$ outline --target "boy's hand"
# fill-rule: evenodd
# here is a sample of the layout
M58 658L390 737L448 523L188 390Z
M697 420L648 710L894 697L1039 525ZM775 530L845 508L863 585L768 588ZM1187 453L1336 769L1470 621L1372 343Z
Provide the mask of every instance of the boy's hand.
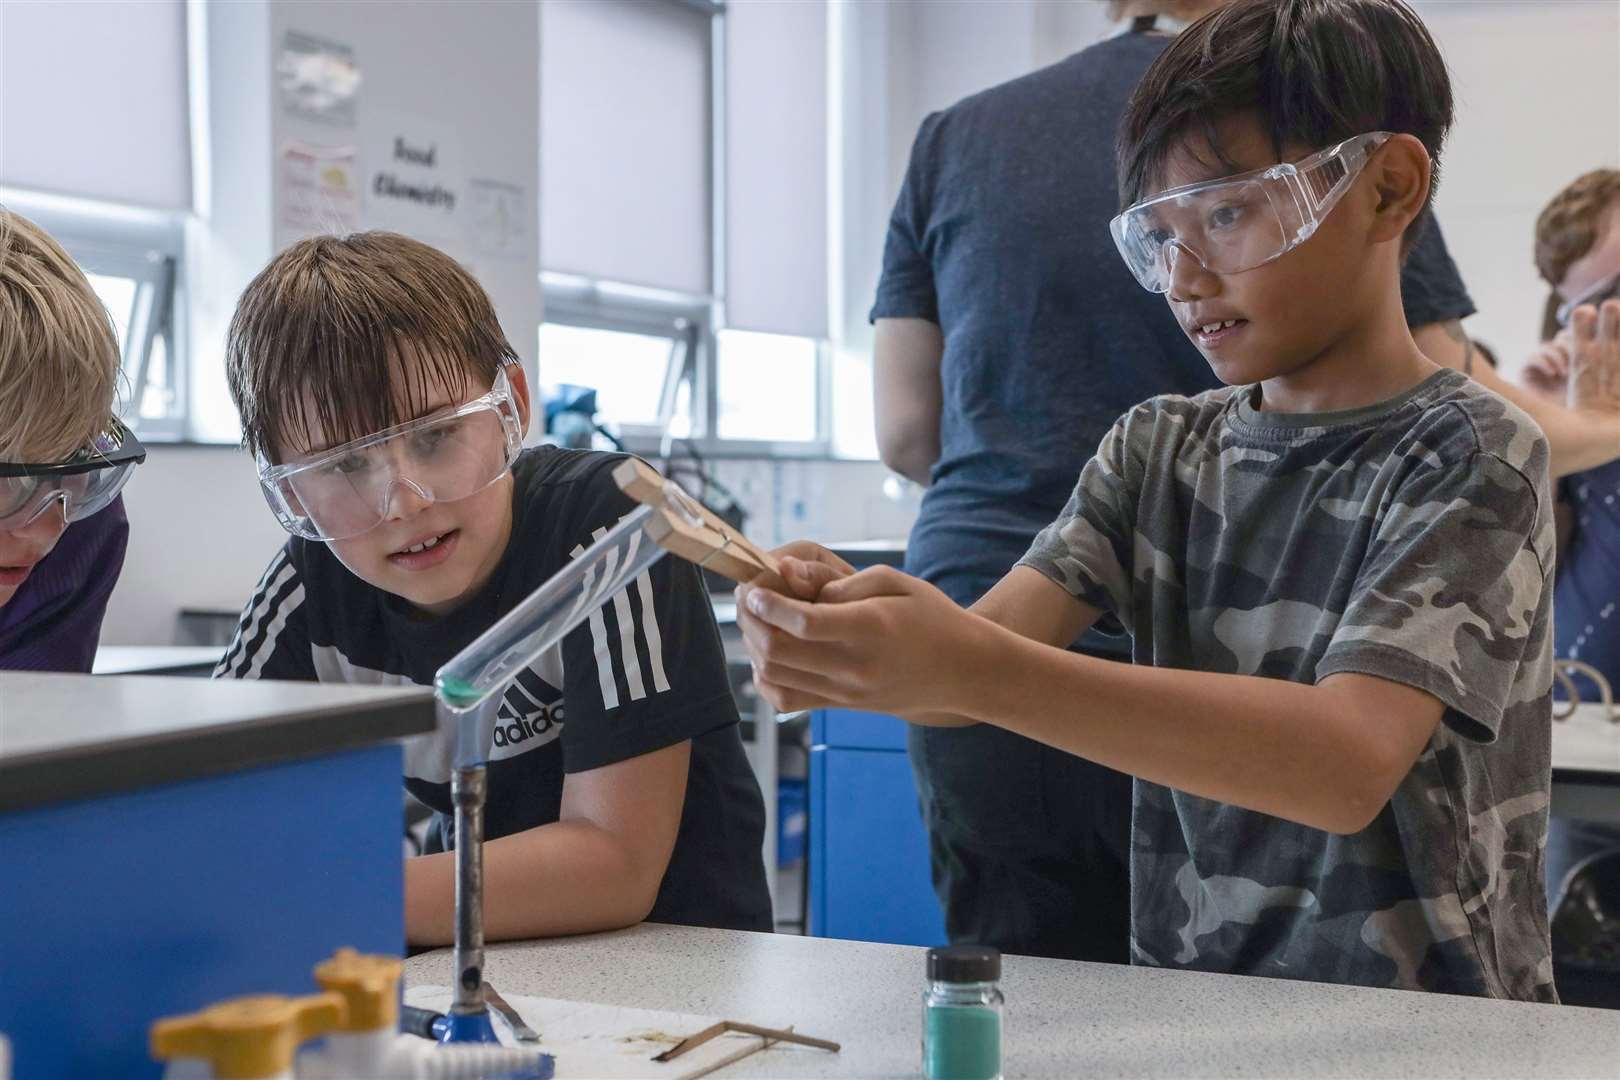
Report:
M815 601L823 586L834 580L852 575L857 571L850 564L822 546L808 541L794 541L772 551L782 570L782 576L764 573L736 590L737 600L740 607L745 589L756 587L805 600Z
M1600 309L1590 305L1583 305L1575 309L1571 319L1568 363L1567 406L1572 409L1620 413L1620 300L1607 300Z
M1526 362L1522 370L1522 381L1527 388L1549 401L1562 405L1567 400L1568 390L1569 357L1571 344L1569 331L1565 330L1553 338L1541 344Z
M967 691L988 665L988 647L994 640L994 624L962 610L936 588L886 566L819 584L818 602L810 603L749 585L738 589L738 620L753 664L756 688L781 712L843 705L940 721L930 714L962 714Z

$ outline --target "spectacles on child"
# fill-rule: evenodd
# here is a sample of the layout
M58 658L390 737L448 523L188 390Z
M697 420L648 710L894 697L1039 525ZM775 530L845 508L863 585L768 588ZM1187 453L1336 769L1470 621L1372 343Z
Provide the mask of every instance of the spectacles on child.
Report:
M293 462L273 466L261 456L258 463L261 486L272 510L287 532L317 541L343 540L365 533L385 520L397 488L407 489L429 503L457 501L482 491L504 474L521 451L523 425L504 370L487 393L450 410L407 422Z
M27 527L54 506L61 512L65 524L82 520L102 510L116 498L132 474L134 467L145 460L147 452L135 436L115 418L106 429L66 461L48 464L0 463L0 530L13 531Z
M1283 163L1239 175L1174 188L1127 208L1109 223L1117 247L1134 277L1149 291L1163 293L1170 289L1175 251L1191 256L1210 272L1233 275L1273 261L1311 237L1358 177L1373 152L1392 136L1387 131L1358 135L1292 163Z
M1556 309L1555 316L1559 326L1569 327L1575 308L1585 305L1599 305L1610 299L1620 298L1620 271L1605 279L1601 280L1575 298L1563 303Z

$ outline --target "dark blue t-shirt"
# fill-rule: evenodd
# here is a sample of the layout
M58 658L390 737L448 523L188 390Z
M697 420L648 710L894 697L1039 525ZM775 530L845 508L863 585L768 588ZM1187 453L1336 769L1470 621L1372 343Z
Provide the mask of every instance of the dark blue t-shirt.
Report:
M1207 362L1181 331L1163 296L1142 290L1126 269L1106 227L1119 208L1114 168L1115 128L1140 76L1171 38L1151 33L1127 33L1095 45L1059 63L965 99L922 123L891 221L872 318L922 317L943 329L941 452L908 545L906 568L965 604L977 599L1024 555L1037 532L1055 519L1105 432L1130 407L1160 393L1191 394L1220 385ZM1402 271L1409 319L1414 326L1467 315L1474 311L1436 228L1430 227ZM1128 645L1093 634L1086 648L1125 655Z

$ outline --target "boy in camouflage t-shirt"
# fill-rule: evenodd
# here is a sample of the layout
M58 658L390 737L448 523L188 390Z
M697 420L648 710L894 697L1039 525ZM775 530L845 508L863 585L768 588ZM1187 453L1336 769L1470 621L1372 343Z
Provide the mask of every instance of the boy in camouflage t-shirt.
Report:
M1112 225L1119 250L1143 286L1160 292L1227 387L1195 398L1157 397L1121 418L1084 471L1068 507L996 589L965 614L930 586L884 568L855 575L812 546L792 548L783 573L799 600L757 588L740 590L740 617L763 692L781 709L843 704L898 713L919 724L992 723L1133 774L1132 958L1140 964L1554 1001L1541 856L1550 789L1550 526L1546 441L1524 413L1419 352L1401 316L1399 260L1429 210L1432 170L1452 114L1446 69L1422 23L1398 0L1239 0L1188 28L1148 70L1120 129L1120 181L1127 208ZM1099 620L1132 634L1136 665L1122 667L1062 649Z

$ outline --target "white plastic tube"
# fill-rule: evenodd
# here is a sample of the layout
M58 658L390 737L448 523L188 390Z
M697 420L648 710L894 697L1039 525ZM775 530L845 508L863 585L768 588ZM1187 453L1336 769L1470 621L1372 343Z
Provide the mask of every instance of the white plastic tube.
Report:
M474 744L482 725L462 722L477 706L499 691L667 552L648 536L643 526L656 511L653 507L639 507L439 669L435 678L441 724L457 725L456 767L480 764L488 757L488 748Z

